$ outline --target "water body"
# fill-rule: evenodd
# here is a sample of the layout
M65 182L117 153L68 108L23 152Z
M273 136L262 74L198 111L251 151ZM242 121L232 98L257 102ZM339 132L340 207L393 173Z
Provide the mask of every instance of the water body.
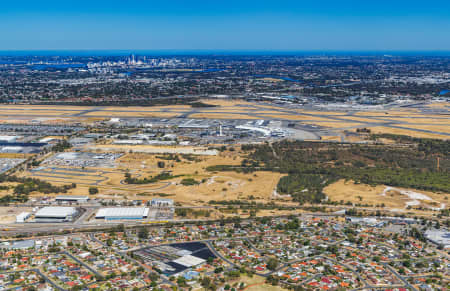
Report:
M64 69L75 68L86 68L88 67L84 64L40 64L38 65L32 65L31 68L35 70L39 70L58 69Z
M441 95L447 95L445 94L450 93L450 90L443 90L438 94Z
M210 68L212 69L208 69L197 71L194 72L198 72L203 73L212 72L220 72L226 70L224 69L218 69Z
M261 78L267 78L280 79L286 81L294 82L298 82L299 83L303 81L292 79L292 78L280 76L272 75L259 74L257 75L253 75L254 77Z

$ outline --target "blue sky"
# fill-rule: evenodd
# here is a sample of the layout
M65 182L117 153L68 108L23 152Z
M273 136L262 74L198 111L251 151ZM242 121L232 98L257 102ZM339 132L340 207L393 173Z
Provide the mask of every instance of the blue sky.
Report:
M15 0L0 4L0 50L55 50L66 49L77 50L92 49L135 50L144 49L157 50L162 49L193 50L300 50L387 51L391 50L434 51L450 51L450 0L407 1L401 0L326 0L304 1L276 0L272 1L234 0L185 1L113 0L63 0L55 1L39 0L27 1Z

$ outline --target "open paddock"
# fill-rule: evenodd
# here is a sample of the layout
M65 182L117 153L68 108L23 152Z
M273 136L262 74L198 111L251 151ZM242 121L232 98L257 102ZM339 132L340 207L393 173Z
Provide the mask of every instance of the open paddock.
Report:
M333 201L341 201L354 203L367 204L374 206L384 203L385 207L389 209L404 209L408 206L418 202L411 203L415 200L413 195L410 196L402 194L402 191L408 191L412 193L416 193L419 198L419 194L430 198L430 200L418 200L419 204L415 206L421 205L425 207L441 207L441 203L444 203L448 208L450 194L440 193L435 193L427 191L406 189L402 188L394 188L383 185L372 186L364 184L357 184L352 181L346 181L342 179L324 188L324 193Z
M257 117L249 115L242 114L222 113L194 113L189 115L189 118L208 119L241 119L245 120L262 119L259 117Z
M389 127L377 126L375 127L369 127L372 133L386 133L390 134L407 135L412 137L423 138L447 139L449 139L450 137L447 135L438 134L425 132L417 131L413 129L401 128L395 128Z
M179 113L170 112L150 111L133 112L121 111L92 111L94 112L89 112L83 115L87 117L91 116L100 117L150 117L169 118L173 118L178 117Z

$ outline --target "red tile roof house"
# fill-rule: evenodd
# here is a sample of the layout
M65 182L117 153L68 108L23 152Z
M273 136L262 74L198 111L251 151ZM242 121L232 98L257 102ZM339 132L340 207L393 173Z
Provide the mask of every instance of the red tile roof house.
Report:
M79 279L84 280L91 280L92 276L89 274L83 276Z
M260 266L257 266L255 269L259 271L263 271L266 269Z

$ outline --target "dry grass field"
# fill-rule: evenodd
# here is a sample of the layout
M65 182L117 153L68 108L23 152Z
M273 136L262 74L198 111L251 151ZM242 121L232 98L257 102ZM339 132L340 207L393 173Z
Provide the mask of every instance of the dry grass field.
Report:
M446 125L450 126L450 117L446 118L445 117L433 118L434 117L426 118L395 118L389 117L391 118L383 118L383 120L393 121L403 123L410 124L426 124L435 125L433 124L440 125Z
M450 110L450 102L437 102L435 103L429 104L426 106L433 108L449 108Z
M76 183L78 188L69 190L68 194L88 195L89 187L96 186L99 190L97 197L120 199L125 198L147 200L161 195L170 197L176 201L186 205L203 205L212 200L254 199L256 201L267 202L272 199L272 194L282 174L269 172L257 172L248 174L232 172L208 172L206 167L220 164L237 165L243 160L238 150L221 152L217 155L194 155L184 156L179 154L180 161L163 159L164 154L158 153L145 153L133 151L122 156L116 162L117 167L113 169L109 168L85 168L82 174L69 167L59 167L54 171L50 165L44 165L45 169L34 172L27 171L18 173L18 176L35 177L59 185ZM124 184L125 173L129 172L133 177L141 178L154 176L164 171L168 171L175 177L171 179L148 184ZM200 184L189 186L182 185L181 181L186 178L193 178ZM164 162L164 168L158 168L158 162ZM42 196L33 192L31 196ZM102 148L100 146L96 152Z
M373 111L370 110L366 111L362 110L355 113L355 115L360 116L403 116L420 115L418 109L417 109L407 108L409 109L395 110L389 110L383 111L385 110Z
M54 115L63 116L68 116L74 113L70 111L56 111L50 110L52 111L42 110L1 110L4 108L0 109L0 115L4 115L8 116L9 115L16 115L31 116L35 115L42 116L56 116Z
M189 205L200 205L212 200L223 200L246 199L252 196L257 200L266 201L270 199L272 194L281 175L277 173L263 172L257 172L249 174L230 172L210 172L205 170L209 166L220 164L240 164L241 158L237 152L225 152L215 156L197 156L195 161L191 161L181 158L181 162L163 160L158 158L157 155L151 155L138 153L128 154L120 159L120 168L125 170L128 169L140 169L139 173L142 177L149 176L153 176L159 173L163 170L171 171L174 176L181 176L170 180L159 182L155 190L155 185L150 184L140 185L126 185L126 188L132 188L132 195L138 195L143 199L146 197L152 197L156 193L163 193L168 195L176 201ZM185 178L192 178L201 183L199 185L187 186L180 185L181 180ZM165 162L165 169L160 169L157 165L158 160Z
M251 277L245 276L241 276L237 282L238 282L237 287L242 282L244 283L246 287L245 286L243 290L248 291L260 291L258 290L265 291L283 291L288 290L279 286L275 286L265 283L265 279L264 277L256 276Z
M433 200L429 202L425 201L420 202L423 204L430 204L430 202L434 201L435 207L439 207L438 203L444 203L448 207L450 196L450 194L439 193L435 193L427 191L415 190L400 188L394 188L399 190L385 191L388 186L380 185L374 187L366 184L356 184L352 181L340 180L324 188L324 193L333 201L340 201L373 205L374 206L384 203L386 207L394 209L402 209L406 208L408 200L409 201L415 200L407 196L400 193L400 191L413 191L425 195Z
M407 129L394 128L379 126L375 126L377 127L369 127L370 130L374 133L385 133L402 135L406 135L419 138L426 138L445 139L449 139L449 137L450 136L431 133L416 131L412 129L411 130Z
M17 183L10 182L0 183L1 186L6 186L10 188L4 190L0 190L0 197L13 194L13 187L17 185Z
M97 116L106 117L145 117L152 118L150 117L168 118L172 118L176 117L180 114L178 113L172 112L144 111L138 112L116 111L93 111L95 112L90 112L85 114L84 116L94 116L99 117Z
M294 110L300 113L315 115L316 114L331 116L337 116L346 115L347 113L343 111L312 111L298 110Z
M199 100L204 103L221 107L234 107L238 105L244 105L251 106L255 104L253 103L241 100L237 100L221 99L201 99L203 100Z
M243 114L223 113L195 113L189 115L190 118L207 119L241 119L245 120L247 119L251 120L256 119L261 119L261 118L253 116Z
M279 82L283 82L283 81L282 79L270 78L259 78L259 80L270 82L276 82L274 83Z
M358 127L363 127L363 124L361 123L351 122L333 121L329 122L315 121L304 121L303 123L307 124L311 124L313 125L326 127L331 128L339 128Z
M334 122L332 121L334 120L321 117L311 116L304 115L280 114L272 114L268 115L265 115L266 118L279 119L294 120L298 120L302 121L307 120L305 121L311 122L312 120L313 124L315 121L320 122Z
M321 136L321 140L324 141L340 141L341 139L341 137L339 136Z
M351 122L355 122L368 123L376 121L376 120L370 118L366 118L351 116L341 116L343 117L338 117L342 119L342 120L346 120Z
M172 110L187 110L191 109L191 106L187 105L168 105L164 106L146 106L148 107L142 106L120 106L122 107L114 106L109 106L104 108L103 110L106 111L139 111L137 112L146 111L151 111Z
M9 158L11 159L15 158L26 159L32 156L34 156L34 154L30 154L14 153L0 153L0 158Z
M449 124L441 125L422 125L410 124L406 127L413 129L418 129L427 130L445 133L450 134L450 122Z

